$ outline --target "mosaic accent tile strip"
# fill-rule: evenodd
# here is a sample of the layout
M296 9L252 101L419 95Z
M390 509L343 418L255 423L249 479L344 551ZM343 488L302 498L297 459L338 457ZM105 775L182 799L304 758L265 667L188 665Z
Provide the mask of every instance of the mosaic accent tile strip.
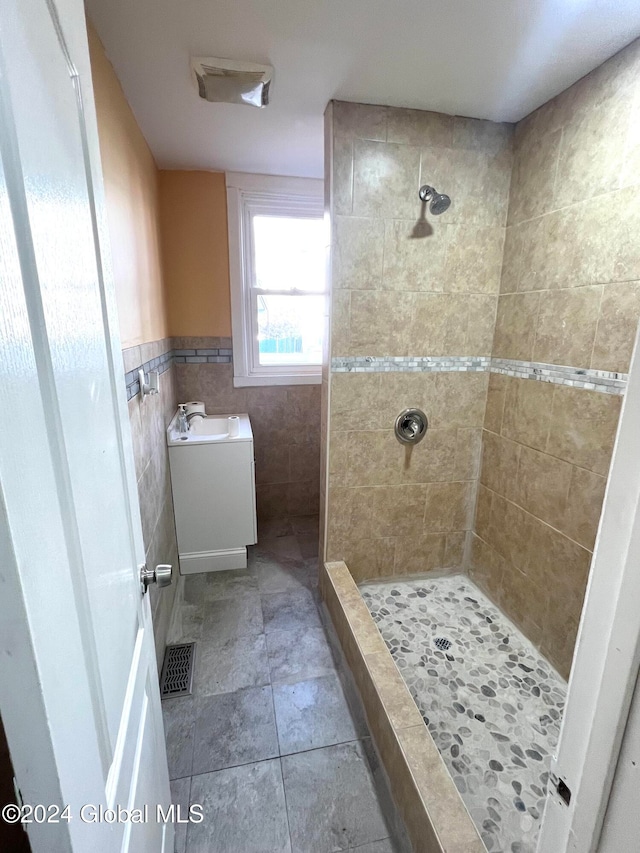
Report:
M490 358L483 356L454 356L386 357L362 356L360 357L333 357L331 365L332 373L355 372L457 372L462 371L483 372L489 369Z
M206 349L181 349L170 350L130 371L125 374L125 380L128 401L140 393L140 389L138 377L138 371L141 367L145 373L156 370L163 374L173 363L180 364L196 364L205 363L228 364L232 363L232 350L225 348L208 348Z
M551 756L557 744L566 695L566 683L509 620L464 575L364 584L359 589L418 707L487 848L490 853L534 853L546 796Z
M520 378L525 378L618 395L624 394L629 374L543 363L493 358L482 356L426 356L414 357L360 356L358 357L332 357L331 368L332 373L361 372L375 373L394 372L481 372L489 371Z
M619 395L624 394L628 378L628 374L542 363L491 358L491 372L517 377L530 379Z

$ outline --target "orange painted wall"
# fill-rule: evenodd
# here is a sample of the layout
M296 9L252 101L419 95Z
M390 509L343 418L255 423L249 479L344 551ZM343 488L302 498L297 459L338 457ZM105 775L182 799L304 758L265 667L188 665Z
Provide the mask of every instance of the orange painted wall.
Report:
M170 334L176 336L231 336L231 319L225 174L202 171L168 171L160 170L160 221L166 295Z
M119 82L94 29L89 22L88 35L111 246L112 263L116 292L122 348L167 337L168 333L159 234L159 178L156 164L125 97Z

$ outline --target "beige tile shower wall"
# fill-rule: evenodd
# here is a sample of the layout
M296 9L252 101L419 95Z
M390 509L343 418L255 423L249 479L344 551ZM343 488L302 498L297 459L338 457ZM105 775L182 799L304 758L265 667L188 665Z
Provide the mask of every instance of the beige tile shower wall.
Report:
M165 430L174 414L177 406L175 366L160 375L160 393L142 398L139 393L128 402L146 561L149 567L168 562L174 568L174 581L169 588L158 590L154 585L150 589L151 602L158 667L162 665L171 615L177 584L179 567ZM143 364L173 349L171 339L164 339L123 350L125 372L137 369Z
M640 44L636 42L518 124L493 356L623 372L628 370L640 308ZM472 574L561 671L568 675L621 403L619 396L494 375L490 380L471 567Z
M332 303L331 356L379 356L490 355L498 296L512 157L510 126L419 111L334 102L327 113L332 253L331 263ZM328 484L326 560L345 560L356 579L462 566L465 541L472 522L488 376L481 373L391 373L328 373ZM398 412L411 405L424 409L431 425L425 440L409 452L394 439L393 425ZM451 208L439 218L424 212L417 192L425 182L452 196Z
M252 424L256 465L256 489L258 522L317 513L319 508L320 454L320 419L321 385L302 385L235 388L233 384L233 364L175 364L179 402L202 399L209 414L248 412ZM231 348L231 339L210 337L175 337L174 349Z

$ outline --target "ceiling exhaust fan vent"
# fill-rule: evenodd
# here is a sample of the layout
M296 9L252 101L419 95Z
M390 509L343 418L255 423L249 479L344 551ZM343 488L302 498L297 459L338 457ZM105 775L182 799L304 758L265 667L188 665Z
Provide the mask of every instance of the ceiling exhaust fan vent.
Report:
M200 97L208 102L242 104L261 108L267 106L269 102L270 87L274 71L273 67L247 62L205 57L191 57L191 68L194 75Z

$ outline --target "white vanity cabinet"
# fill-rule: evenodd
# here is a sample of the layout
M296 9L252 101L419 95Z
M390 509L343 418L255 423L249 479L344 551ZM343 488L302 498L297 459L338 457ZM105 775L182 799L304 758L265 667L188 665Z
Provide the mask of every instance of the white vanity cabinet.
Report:
M177 415L168 428L167 435L180 567L181 574L247 568L247 545L257 542L254 448L251 425L247 414L239 414L239 425L233 425L238 435L230 435L226 426L228 416L211 416L195 424L185 437L177 431Z

